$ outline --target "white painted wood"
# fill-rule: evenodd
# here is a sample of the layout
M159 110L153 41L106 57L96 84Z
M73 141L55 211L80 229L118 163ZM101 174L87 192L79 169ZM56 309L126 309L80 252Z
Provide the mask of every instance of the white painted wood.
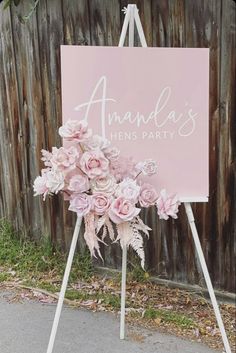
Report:
M128 27L129 23L130 15L130 6L128 5L127 11L125 17L122 29L120 38L118 46L121 47L125 46L124 45L125 40Z
M126 281L127 263L127 247L125 246L122 250L122 272L121 291L121 305L120 324L120 338L122 341L125 337L125 309L126 291Z
M129 47L133 47L134 45L134 23L135 25L135 22L137 27L137 22L136 17L139 18L139 17L138 12L137 6L133 4L129 4L127 9L126 16L124 22L123 28L122 29L121 38L119 46L123 46L124 43L129 23ZM125 336L125 312L126 290L126 283L127 261L127 247L124 247L122 251L122 272L121 295L121 308L120 313L121 311L120 318L120 339L124 340ZM138 34L144 37L143 31L142 30L142 25L138 30ZM144 40L140 36L140 40L143 46L147 46L145 39L145 37ZM139 19L138 25L140 27L141 23ZM128 24L127 23L126 19L128 16ZM125 26L126 31L124 30L123 32L124 25Z
M66 290L70 273L73 260L77 242L81 225L82 219L82 218L77 217L77 219L74 231L72 240L68 257L65 271L61 288L58 302L54 319L47 351L47 353L52 353L54 345L61 313L65 295Z
M198 197L194 196L192 197L179 197L180 202L182 203L186 203L186 202L190 203L195 202L208 202L208 197Z

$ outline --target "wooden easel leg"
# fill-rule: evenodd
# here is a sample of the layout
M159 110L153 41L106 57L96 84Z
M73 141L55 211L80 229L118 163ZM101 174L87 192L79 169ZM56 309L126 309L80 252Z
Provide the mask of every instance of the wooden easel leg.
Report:
M231 353L231 351L226 333L220 312L215 295L211 280L209 274L204 255L202 249L198 234L196 227L191 205L190 203L185 203L185 208L194 241L198 256L204 276L205 280L208 290L213 307L218 325L221 333L222 338L226 353Z
M58 302L55 315L48 346L47 351L47 353L52 353L59 322L64 299L67 286L70 273L73 260L77 242L81 225L82 219L77 217L77 219L74 231L72 240L68 257L65 271L62 284Z
M127 248L125 245L124 248L122 250L122 274L121 293L121 305L120 324L120 339L122 339L122 341L125 337L125 309L126 291L126 280L127 262Z

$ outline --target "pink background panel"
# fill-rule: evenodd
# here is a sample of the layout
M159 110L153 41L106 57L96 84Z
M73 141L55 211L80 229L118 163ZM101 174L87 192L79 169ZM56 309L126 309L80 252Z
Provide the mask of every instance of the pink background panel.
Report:
M87 119L94 132L105 136L127 156L133 156L137 162L151 157L158 162L158 174L150 179L157 189L166 188L169 193L177 193L182 200L197 201L207 200L209 185L208 157L209 151L208 130L209 110L208 106L209 86L209 49L171 48L150 48L61 46L62 72L62 99L63 121L70 119Z

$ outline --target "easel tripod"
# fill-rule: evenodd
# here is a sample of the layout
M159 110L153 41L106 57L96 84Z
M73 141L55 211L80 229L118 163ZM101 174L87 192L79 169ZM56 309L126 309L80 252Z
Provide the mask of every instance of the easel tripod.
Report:
M216 299L214 291L209 274L204 256L198 235L190 202L190 200L184 200L184 204L188 220L197 252L208 290L222 338L226 353L231 353L231 351L220 312ZM76 225L74 231L71 245L66 267L63 280L55 315L47 351L47 353L52 353L62 308L69 277L78 238L82 219L77 217ZM119 47L123 47L125 40L127 31L129 26L129 45L130 47L134 46L134 25L136 25L142 47L148 47L146 42L137 7L136 5L128 5L120 38ZM126 280L127 256L127 248L125 247L122 251L122 275L121 298L120 334L120 339L124 339L125 335L125 314Z

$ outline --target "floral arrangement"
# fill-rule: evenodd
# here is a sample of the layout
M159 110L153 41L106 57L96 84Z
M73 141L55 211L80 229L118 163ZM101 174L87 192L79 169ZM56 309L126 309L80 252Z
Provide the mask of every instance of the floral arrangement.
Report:
M100 251L99 242L103 243L108 235L112 242L120 242L121 247L130 246L134 249L141 259L141 264L143 268L145 259L143 245L143 235L149 236L150 228L144 224L139 215L142 207L147 208L155 205L160 219L177 218L178 207L180 203L176 195L168 196L165 190L161 190L160 195L152 185L142 180L142 176L151 176L157 173L157 165L155 161L150 159L137 163L131 158L123 157L117 148L112 146L108 140L98 135L93 134L86 121L69 120L59 128L59 134L70 147L52 147L52 152L42 150L42 157L45 167L34 181L34 189L35 195L43 195L43 200L48 195L63 193L65 200L69 201L69 210L77 213L77 217L84 217L85 229L84 237L92 256L98 255L102 258Z

